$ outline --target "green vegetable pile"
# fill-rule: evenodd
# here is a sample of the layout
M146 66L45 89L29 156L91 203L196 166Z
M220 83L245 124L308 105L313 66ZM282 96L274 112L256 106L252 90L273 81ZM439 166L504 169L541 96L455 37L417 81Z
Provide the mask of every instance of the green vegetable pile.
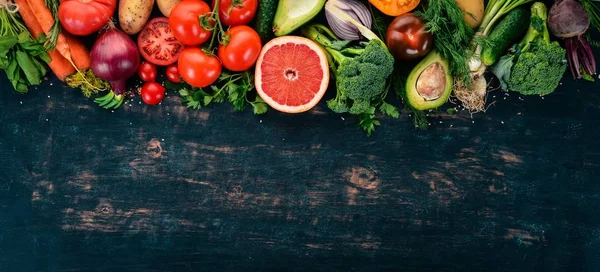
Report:
M399 114L396 108L383 101L387 94L386 90L387 80L394 68L394 59L381 40L376 37L368 42L361 42L356 46L352 46L349 41L340 40L332 31L322 24L313 24L303 28L303 35L318 43L324 48L330 59L329 63L336 80L336 97L327 102L329 108L337 113L344 113L348 112L355 115L360 115L359 125L370 134L380 122L374 119L376 110L379 106L383 113L397 118Z
M551 42L549 32L547 26L547 8L543 3L539 2L532 5L531 10L531 22L528 30L525 36L521 42L514 45L509 54L502 57L498 63L492 69L493 73L500 79L503 89L515 91L525 95L546 95L553 92L557 87L561 79L567 68L566 57L565 59L566 51L556 42Z

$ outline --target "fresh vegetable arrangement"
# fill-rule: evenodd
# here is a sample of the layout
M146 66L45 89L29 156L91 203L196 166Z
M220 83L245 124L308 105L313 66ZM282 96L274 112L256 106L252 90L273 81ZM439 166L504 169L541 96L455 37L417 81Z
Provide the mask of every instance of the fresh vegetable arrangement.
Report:
M31 86L40 84L50 71L60 80L81 91L85 97L95 96L94 101L105 109L118 109L128 97L139 95L147 105L159 105L169 90L181 95L181 102L193 111L217 103L227 102L240 111L250 107L256 115L265 113L269 107L287 114L307 112L327 96L326 106L334 113L354 116L358 125L370 135L382 123L377 119L381 114L398 118L403 108L413 112L416 128L427 127L426 112L435 111L454 98L466 109L473 112L485 111L490 84L496 81L501 89L523 95L548 95L557 88L567 69L577 79L595 80L596 64L591 47L600 44L592 38L591 31L600 31L600 7L595 0L558 0L554 1L512 0L159 0L0 0L0 66L17 92L26 93ZM86 47L82 41L86 37L96 39L91 47Z

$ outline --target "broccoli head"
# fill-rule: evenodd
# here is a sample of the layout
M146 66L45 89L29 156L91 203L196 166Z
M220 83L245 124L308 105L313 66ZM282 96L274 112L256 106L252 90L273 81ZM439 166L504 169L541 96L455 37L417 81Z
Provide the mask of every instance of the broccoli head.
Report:
M369 112L372 108L373 101L380 99L386 88L387 79L392 74L394 63L394 59L382 41L377 38L375 38L367 42L361 42L355 46L351 46L349 42L341 40L335 36L333 32L323 25L315 24L303 29L304 35L319 43L324 48L328 55L330 64L335 76L337 89L336 98L328 101L328 106L334 111L338 113L349 112L352 114L360 114Z
M542 2L535 2L531 8L531 22L528 30L525 36L521 42L513 46L509 54L502 57L498 63L492 68L492 72L500 79L503 88L518 92L524 95L546 95L554 91L557 87L567 68L566 57L566 51L556 42L551 42L549 32L547 26L547 8Z

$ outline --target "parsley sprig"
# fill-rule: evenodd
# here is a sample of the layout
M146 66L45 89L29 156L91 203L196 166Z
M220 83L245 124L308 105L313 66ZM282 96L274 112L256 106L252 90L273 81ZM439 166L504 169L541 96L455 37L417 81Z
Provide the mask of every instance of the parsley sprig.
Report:
M254 90L254 85L253 74L249 71L242 73L237 73L223 72L215 83L208 88L194 88L186 84L175 84L168 82L165 85L166 89L177 90L181 97L181 102L189 108L197 110L215 103L222 103L226 101L230 103L236 111L242 111L251 105L255 114L265 114L268 108L265 102L257 95L252 100L252 95L251 91Z

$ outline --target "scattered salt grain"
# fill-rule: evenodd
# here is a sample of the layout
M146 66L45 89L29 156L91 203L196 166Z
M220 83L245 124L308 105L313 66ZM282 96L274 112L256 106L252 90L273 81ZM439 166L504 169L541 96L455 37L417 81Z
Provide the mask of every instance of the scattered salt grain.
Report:
M504 124L504 121L501 121L501 124Z
M50 119L46 119L47 123L49 120Z
M21 102L20 100L20 104L23 104L22 100Z
M259 123L262 123L264 121L260 120Z
M341 117L341 120L345 121L344 117Z
M164 137L163 139L160 140L164 142Z
M50 95L46 96L49 98L50 98Z

